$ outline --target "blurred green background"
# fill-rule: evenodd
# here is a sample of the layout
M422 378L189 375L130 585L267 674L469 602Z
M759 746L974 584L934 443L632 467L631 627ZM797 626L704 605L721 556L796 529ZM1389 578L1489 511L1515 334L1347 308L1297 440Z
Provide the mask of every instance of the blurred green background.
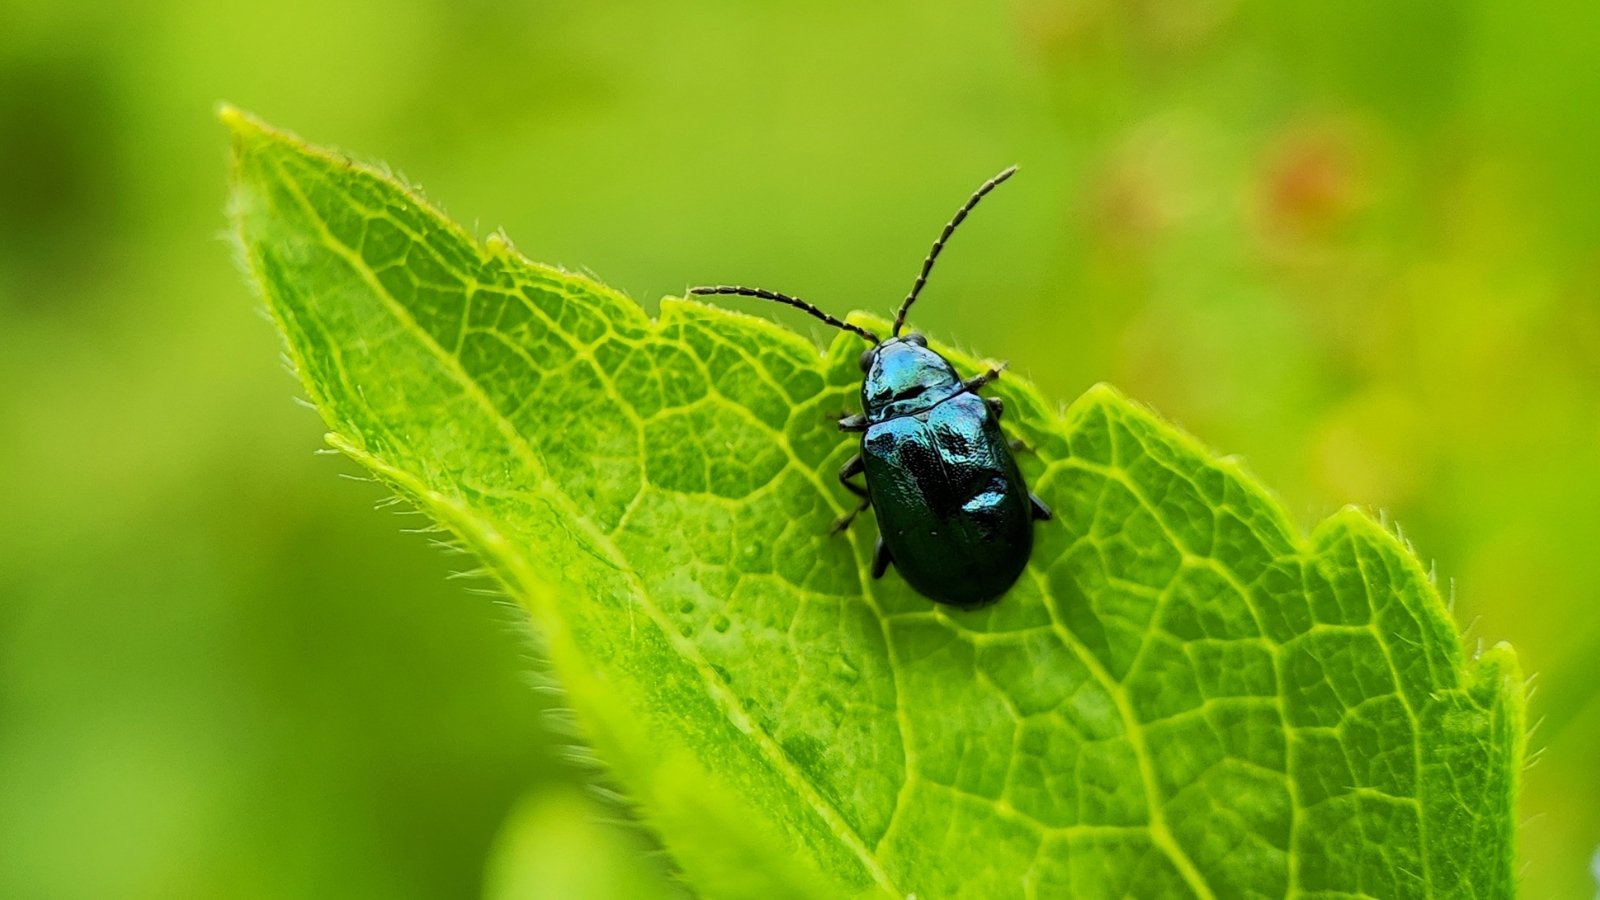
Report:
M520 801L515 843L540 860L633 851L559 826L586 815L526 682L530 651L513 612L444 578L466 564L431 550L343 460L313 454L321 440L223 238L227 141L212 112L225 99L313 140L391 163L481 235L502 226L531 257L589 271L647 303L700 282L740 281L800 294L834 310L891 308L939 227L976 183L1012 161L1024 167L952 244L917 312L923 329L1010 362L1065 403L1095 381L1110 380L1226 453L1241 454L1306 527L1346 502L1384 510L1438 569L1470 642L1511 640L1538 684L1520 844L1526 897L1587 897L1600 822L1600 266L1600 15L1589 2L1133 0L979 3L338 2L81 4L12 0L0 5L0 583L0 897L477 897L497 830ZM615 874L595 897L643 884Z

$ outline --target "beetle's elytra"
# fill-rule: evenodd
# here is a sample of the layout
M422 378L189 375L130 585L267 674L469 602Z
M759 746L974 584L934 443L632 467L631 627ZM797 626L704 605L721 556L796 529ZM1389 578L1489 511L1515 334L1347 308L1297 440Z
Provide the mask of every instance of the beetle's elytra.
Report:
M1000 375L998 367L966 380L916 332L900 336L909 308L913 305L947 240L981 199L1017 171L1013 165L980 186L947 224L932 247L911 290L898 309L889 339L841 320L796 297L761 289L727 285L691 288L694 295L731 294L768 300L796 307L833 326L859 335L873 345L862 354L862 414L841 418L840 430L861 434L861 451L841 468L839 480L861 500L858 507L834 524L835 532L844 530L863 509L873 508L880 529L873 560L873 578L880 578L892 562L911 587L934 601L967 609L995 600L1015 583L1031 556L1034 519L1051 519L1051 510L1029 492L998 423L1003 407L999 398L980 398L978 390Z

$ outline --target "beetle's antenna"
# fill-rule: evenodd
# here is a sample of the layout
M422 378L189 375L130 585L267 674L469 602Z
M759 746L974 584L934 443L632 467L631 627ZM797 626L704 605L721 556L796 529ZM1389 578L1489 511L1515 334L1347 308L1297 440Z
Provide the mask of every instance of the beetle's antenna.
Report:
M985 195L1016 173L1018 166L1012 165L982 184L946 225L925 259L921 271L908 295L898 309L893 326L892 336L899 336L909 309L926 283L935 261L950 237L971 211Z
M856 334L868 340L875 345L880 344L881 340L877 335L861 327L841 320L823 311L812 304L791 296L767 290L738 286L721 285L689 288L689 292L696 295L710 295L721 294L745 296L769 300L797 308L833 326Z

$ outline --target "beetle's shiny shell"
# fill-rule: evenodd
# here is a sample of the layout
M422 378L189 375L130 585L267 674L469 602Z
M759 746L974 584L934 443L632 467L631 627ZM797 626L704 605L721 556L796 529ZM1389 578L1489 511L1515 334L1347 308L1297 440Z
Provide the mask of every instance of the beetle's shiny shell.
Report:
M960 391L921 411L893 416L872 424L863 435L862 449L865 477L879 528L897 570L916 591L938 602L961 607L979 606L998 597L1012 586L1028 563L1033 543L1033 521L1028 492L994 412L982 398L969 391Z

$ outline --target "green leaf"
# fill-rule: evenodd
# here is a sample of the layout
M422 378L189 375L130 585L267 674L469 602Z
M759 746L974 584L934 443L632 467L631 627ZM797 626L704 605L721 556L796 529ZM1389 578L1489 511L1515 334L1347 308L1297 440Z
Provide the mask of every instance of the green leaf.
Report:
M654 321L632 301L586 277L526 261L499 238L477 243L392 178L225 110L236 158L234 210L245 257L336 445L454 532L528 609L588 738L669 850L687 883L705 896L1136 897L1505 897L1513 894L1513 803L1522 751L1522 687L1513 651L1500 645L1469 661L1432 580L1400 540L1352 509L1302 536L1252 478L1107 387L1094 388L1063 413L1010 374L993 388L1007 403L1007 426L1034 450L1021 460L1030 484L1058 513L1040 526L1031 569L1003 601L973 613L933 606L895 576L868 578L871 521L832 539L827 526L851 501L832 476L853 449L827 417L855 403L859 341L841 334L826 351L760 317L668 297Z

